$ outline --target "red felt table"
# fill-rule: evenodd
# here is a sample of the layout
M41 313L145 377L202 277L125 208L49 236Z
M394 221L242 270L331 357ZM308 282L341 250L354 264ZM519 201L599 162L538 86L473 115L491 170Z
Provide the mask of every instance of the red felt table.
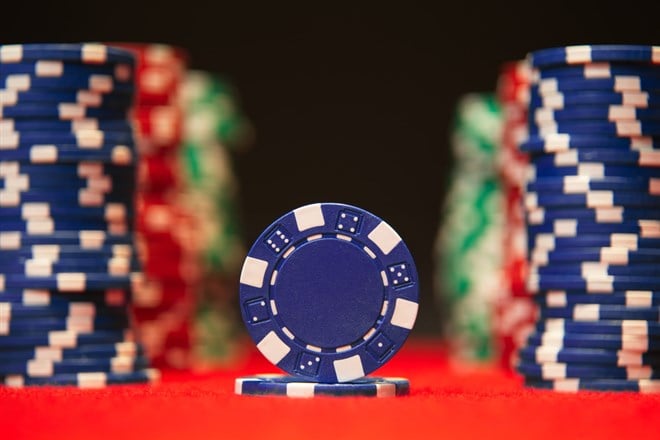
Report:
M431 341L412 341L390 362L379 371L377 375L409 377L411 384L411 396L397 398L334 398L294 399L283 397L234 396L233 378L242 375L277 371L246 343L246 352L232 365L201 373L165 373L159 386L117 386L99 390L83 390L64 388L0 389L1 439L45 438L54 439L227 439L251 438L272 439L412 439L421 438L448 439L467 438L584 439L660 439L660 395L643 395L632 393L592 393L568 394L524 389L518 377L506 374L493 367L482 367L468 371L458 370L449 364L438 343Z

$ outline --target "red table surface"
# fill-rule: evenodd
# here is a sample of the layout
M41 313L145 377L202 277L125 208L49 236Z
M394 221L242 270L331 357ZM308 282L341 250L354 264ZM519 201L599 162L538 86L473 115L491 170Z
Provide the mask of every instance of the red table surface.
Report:
M660 395L644 395L632 393L594 393L566 394L522 388L520 378L506 374L493 367L481 367L466 371L458 371L447 360L437 341L410 341L397 356L376 374L383 376L405 376L411 380L411 396L396 398L332 398L294 399L283 397L234 396L234 380L237 376L276 371L260 354L251 349L230 366L203 373L165 373L161 384L154 386L114 386L100 390L80 390L72 388L36 388L16 389L0 388L1 439L23 439L28 438L61 439L232 439L246 438L273 439L404 439L425 438L448 439L466 438L583 439L660 439Z

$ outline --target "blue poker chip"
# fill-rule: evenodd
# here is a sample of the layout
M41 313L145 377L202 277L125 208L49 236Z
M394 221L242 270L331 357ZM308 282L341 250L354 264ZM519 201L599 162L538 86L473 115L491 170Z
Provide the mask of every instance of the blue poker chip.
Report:
M558 192L566 194L583 193L591 191L600 191L604 190L615 191L633 191L653 195L660 194L660 178L636 177L615 177L593 178L582 176L566 176L561 178L541 177L527 183L526 186L527 191L535 191Z
M257 375L237 378L235 382L235 394L256 396L263 395L276 395L297 398L309 398L319 396L348 397L391 397L408 395L410 388L409 381L404 378L381 378L367 377L350 382L336 383L321 383L301 381L299 377L276 375Z
M640 263L657 263L660 259L660 249L654 248L645 248L633 250L626 248L607 247L603 248L571 248L550 250L541 249L536 251L531 255L530 262L535 264L544 265L558 263L567 263L589 261L594 261L612 265L632 265Z
M644 219L649 220L660 219L660 209L627 207L615 206L617 207L593 208L542 208L544 207L530 209L525 213L529 225L539 224L564 219L586 220L599 223L618 223L635 221ZM648 243L660 244L660 241L657 243L650 241ZM541 182L543 186L547 182Z
M16 349L32 349L39 346L48 346L56 348L75 348L88 345L107 344L113 344L127 342L133 342L134 336L130 330L116 331L96 331L92 333L81 333L66 330L64 331L54 331L48 332L26 333L19 336L0 336L0 350L5 351L12 351Z
M660 57L660 48L656 46L642 45L577 45L561 47L551 48L535 51L529 55L529 60L532 67L539 68L545 68L549 66L581 64L599 62L622 62L639 63L643 65L650 65L657 64Z
M541 95L533 90L530 90L529 107L529 114L534 114L537 108L558 109L566 109L578 106L605 105L616 105L639 108L649 108L660 107L660 93L638 92L591 91L575 91L559 92L552 94Z
M660 91L660 77L658 73L660 69L656 69L655 74L650 74L638 73L634 75L619 75L609 78L595 78L583 79L572 76L560 75L552 77L547 74L536 83L532 84L531 89L536 91L540 94L573 91L581 91L592 90L599 91L632 92L638 91L647 92Z
M3 161L0 164L0 179L7 180L14 180L27 179L29 183L34 182L42 186L49 183L53 183L54 180L61 181L85 179L85 181L90 180L109 179L114 182L128 182L127 185L136 180L137 170L134 165L115 165L91 161L79 163L67 164L31 164L19 162Z
M34 288L35 289L54 289L65 292L83 292L89 290L101 290L113 288L120 288L127 289L131 287L134 281L134 275L113 276L108 274L88 273L74 272L76 273L63 273L50 276L34 277L17 274L0 274L0 291L4 290Z
M4 230L13 231L20 231L27 234L38 235L46 235L54 232L65 231L88 230L105 230L110 233L127 234L131 228L128 222L110 222L102 220L95 220L91 219L81 220L72 220L68 219L62 220L39 220L29 220L25 221L17 220L13 221L7 220L0 220L0 228Z
M558 349L551 347L522 347L518 353L520 358L527 363L535 363L539 364L556 363L606 365L620 367L634 367L647 365L660 366L660 353L639 353L600 349L588 349L570 348Z
M623 379L628 380L651 379L660 379L660 367L644 366L618 367L614 366L580 365L561 363L553 363L537 364L529 361L521 360L516 367L517 371L527 377L548 380L572 378L587 379Z
M581 176L596 178L613 177L648 177L646 178L660 177L660 168L647 167L641 167L634 165L615 165L592 161L593 162L582 162L575 165L567 166L561 166L542 164L530 164L527 168L526 175L527 179L532 179L550 177Z
M656 221L641 220L637 221L626 221L618 223L600 223L591 221L584 219L575 219L573 220L556 220L527 226L527 233L531 240L535 240L536 235L541 234L553 234L559 237L575 237L582 234L591 235L611 234L618 233L636 234L643 238L660 238L660 233Z
M123 145L109 145L100 149L88 150L73 147L45 145L17 150L4 150L0 156L0 168L4 166L8 166L16 161L20 161L35 164L76 163L90 161L96 161L118 165L132 165L137 157L134 148Z
M609 293L624 290L660 290L660 277L656 276L643 276L639 275L631 276L575 276L549 275L529 274L527 281L527 287L530 292L536 292L548 290L560 290L583 291L586 293Z
M530 335L527 340L527 346L532 347L540 346L558 348L587 348L598 349L621 350L635 352L659 351L660 347L660 339L635 335L598 334L576 333L566 334L555 332L544 332L546 333L535 332Z
M56 291L29 289L17 289L0 292L0 303L10 303L27 306L67 306L72 303L81 302L104 306L124 306L128 305L131 295L130 290L114 289L110 289L103 291L88 291L83 295L77 294L69 294Z
M644 291L615 292L602 295L555 291L553 292L546 292L532 297L537 303L545 307L560 307L573 306L579 304L589 304L616 305L632 307L655 307L660 306L660 292Z
M104 246L133 244L134 240L134 236L130 233L126 234L110 234L106 231L94 230L85 230L83 231L78 231L56 232L52 234L39 236L30 235L20 231L4 231L0 232L0 248L3 252L10 251L19 250L24 247L41 246L71 246L80 248L80 250L90 252L103 248Z
M60 361L34 360L23 362L6 363L6 362L0 363L0 375L4 376L11 375L23 375L29 377L49 377L54 375L83 373L90 372L131 373L148 367L150 365L145 357L132 357L122 356L124 357L106 358L85 358L81 359L69 358Z
M74 348L67 348L44 346L29 348L24 348L20 347L9 350L4 350L0 346L0 362L8 361L12 360L17 361L27 361L33 359L58 361L69 358L110 358L120 356L140 356L144 354L144 350L140 344L133 342L124 342L120 343L113 343L90 345L84 345Z
M81 43L77 44L14 44L0 45L0 64L13 64L34 61L50 60L75 62L85 64L99 65L111 63L127 63L132 66L135 65L135 58L133 54L127 50L96 43Z
M42 90L37 89L24 91L14 90L0 90L0 106L10 106L32 104L51 105L65 103L72 103L94 108L127 108L132 106L133 102L133 95L129 94L105 93L95 92L87 90L50 90L46 89Z
M127 118L128 112L128 108L102 108L88 107L80 104L72 103L67 103L55 105L29 103L12 106L6 106L0 107L0 117L5 118L32 118L36 119L43 118L54 118L62 120L73 120L85 118L118 119Z
M615 137L625 137L656 136L660 135L660 120L656 121L642 120L609 122L607 121L577 120L579 121L557 121L545 122L542 124L535 124L529 127L530 136L563 133L579 135L603 135Z
M120 331L130 327L130 322L127 315L115 317L96 317L92 318L82 317L58 317L17 319L0 321L0 335L23 335L27 333L58 331L68 330L83 333L88 333L103 330L107 331L111 330ZM0 363L7 360L0 355Z
M117 131L125 131L133 129L129 121L124 118L118 119L104 119L86 118L67 121L40 118L42 119L6 119L0 120L0 131L9 133L14 132L49 131L55 131L74 132L88 130Z
M551 123L560 123L567 122L580 123L588 121L631 122L639 122L646 123L654 121L660 121L660 108L641 108L618 106L611 106L604 105L600 106L578 106L565 109L560 109L536 108L530 115L530 122L539 125Z
M636 320L628 321L578 321L563 319L548 319L537 321L535 328L538 334L559 334L564 333L576 335L583 334L590 334L613 335L621 337L660 337L660 323ZM601 298L609 295L597 295Z
M541 207L581 207L585 208L628 207L646 207L650 208L660 206L660 195L653 195L645 194L645 192L596 190L577 194L563 194L551 191L542 191L528 192L525 196L525 207L528 209L535 209Z
M117 81L126 82L132 81L134 76L134 66L130 64L117 63L95 64L84 64L77 62L68 62L61 60L29 60L24 62L3 64L2 69L2 75L27 74L32 76L49 78L66 77L74 76L83 74L90 75L103 75L110 76Z
M528 269L529 273L543 276L548 275L565 275L585 277L608 276L651 276L657 273L658 263L622 265L610 265L599 263L592 264L575 262L569 263L553 263L546 265L531 264Z
M4 377L4 385L13 388L22 388L28 386L70 386L80 388L102 388L108 385L117 385L148 384L157 382L161 376L158 370L145 368L133 372L125 373L114 373L96 372L58 375L42 378L26 377L18 375L12 375Z
M582 162L592 162L607 163L608 161L598 160L597 157L609 158L623 155L625 157L633 153L643 153L650 158L658 155L658 151L645 151L660 147L660 142L652 138L633 139L622 137L622 138L604 135L574 134L562 134L556 133L542 137L536 136L531 136L518 146L521 151L533 153L559 153L557 154L546 154L532 156L533 165L575 166ZM551 162L539 160L550 157ZM632 162L622 162L637 164L637 159Z
M261 234L252 247L244 263L240 279L240 302L243 319L251 336L264 356L271 362L290 374L318 382L348 382L362 377L383 365L401 348L414 324L418 308L418 280L413 258L399 235L383 220L357 207L334 203L321 203L301 207L279 218Z
M76 272L91 273L102 273L113 275L127 275L140 270L140 265L136 258L117 257L111 258L102 258L83 260L84 259L62 258L56 260L52 260L45 258L27 259L23 258L15 259L2 257L0 261L2 273L7 274L22 274L26 276L50 276L60 273L72 273Z
M84 207L78 208L47 203L26 203L18 207L0 207L0 220L8 218L27 220L35 220L39 219L46 220L86 219L91 218L102 219L108 222L128 221L134 219L135 215L135 210L130 204L120 203L110 203L102 207Z
M563 237L552 234L541 234L535 235L529 243L529 249L539 249L550 250L566 248L585 247L621 247L631 249L631 250L645 248L660 248L660 238L647 238L641 237L636 234L618 234L614 233L610 234L581 234L575 237Z
M651 65L609 62L597 62L593 63L586 63L578 65L547 66L537 71L539 79L553 78L566 79L572 78L593 80L611 78L618 76L637 76L653 78L654 77L660 77L660 72L656 66Z
M5 259L30 258L48 258L55 261L61 258L71 258L90 259L102 257L111 257L118 256L129 257L135 254L135 250L132 239L128 239L126 243L117 243L86 247L74 245L42 244L38 244L27 246L3 249L0 258Z
M126 308L123 306L109 306L98 304L91 302L72 302L68 304L32 305L26 305L7 302L0 302L0 317L4 320L12 320L25 318L84 317L91 318L97 316L111 316L120 318L126 316Z
M643 307L619 305L585 304L572 304L562 307L553 307L539 306L540 319L551 319L555 318L570 319L578 321L619 320L644 320L656 322L660 322L660 307L655 306Z
M533 388L551 390L562 392L597 391L624 392L636 392L653 394L660 393L660 381L644 379L636 380L614 379L569 379L547 380L540 380L532 378L527 378L524 385Z
M100 148L105 145L114 144L135 145L135 140L132 131L111 131L88 130L75 133L60 131L35 131L9 134L5 133L0 137L0 148L5 149L17 149L29 147L38 144L73 145L83 148Z

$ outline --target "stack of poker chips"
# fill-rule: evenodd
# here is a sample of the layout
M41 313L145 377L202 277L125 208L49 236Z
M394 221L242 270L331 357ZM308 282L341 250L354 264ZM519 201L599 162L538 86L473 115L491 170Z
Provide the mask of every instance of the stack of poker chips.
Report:
M528 63L524 61L506 63L502 68L497 87L497 95L502 111L503 121L498 163L503 195L503 232L502 275L503 285L495 303L493 319L497 356L503 368L510 369L514 366L518 349L526 340L536 316L534 304L527 291L525 282L527 261L527 246L523 203L524 183L528 160L527 155L519 151L518 145L527 138L527 108L529 100L530 70Z
M436 272L438 295L448 311L446 334L451 344L451 349L456 358L471 361L489 360L493 355L492 312L501 284L502 224L502 197L497 164L497 155L501 129L501 111L496 98L490 94L470 94L462 98L458 106L452 141L454 159L449 186L442 214L442 220L435 246L435 258L438 265Z
M143 265L144 280L136 289L133 311L140 338L152 363L159 368L186 369L192 364L195 294L199 282L198 251L195 217L181 202L183 179L181 174L180 153L182 145L184 120L180 94L186 73L187 55L183 50L160 44L122 44L118 46L131 51L136 56L136 103L133 116L141 159L137 208L137 231L140 258Z
M529 264L528 286L539 306L539 315L534 332L520 351L519 370L528 386L566 391L601 390L660 392L660 349L660 277L657 272L660 254L660 125L660 46L574 46L542 50L532 53L529 58L534 69L529 110L530 137L520 148L530 154L530 172L526 185L525 203L529 246Z
M130 331L129 312L132 282L138 276L133 233L136 153L131 125L127 115L132 104L134 59L131 53L97 44L0 45L0 376L5 385L17 387L33 385L70 385L82 387L98 387L110 384L149 382L156 377Z
M260 395L285 395L291 397L313 397L318 395L386 397L409 394L408 379L364 377L389 361L402 346L414 325L418 309L419 284L413 258L402 239L392 227L376 216L357 207L338 203L318 203L297 208L276 220L259 236L248 253L241 272L239 301L244 322L259 351L272 363L291 375L266 375L236 378L235 394Z
M197 302L195 351L197 359L211 360L225 358L230 354L235 335L238 329L238 320L234 312L234 299L237 293L238 272L246 251L240 236L240 224L238 216L238 182L234 174L231 153L245 149L253 138L251 124L240 111L237 94L226 80L204 71L188 71L183 86L182 98L185 111L184 137L181 155L182 174L185 179L183 201L196 216L200 247L199 259L202 272L202 283Z

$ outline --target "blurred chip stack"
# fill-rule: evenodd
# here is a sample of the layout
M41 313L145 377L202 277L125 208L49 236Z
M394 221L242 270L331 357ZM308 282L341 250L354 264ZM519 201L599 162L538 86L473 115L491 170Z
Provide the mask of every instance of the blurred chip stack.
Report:
M246 148L252 138L252 128L247 119L241 114L236 93L227 81L206 72L190 71L185 79L182 96L185 110L185 126L181 162L185 184L184 201L195 214L200 243L202 278L201 290L198 294L197 312L196 353L198 359L211 360L222 359L229 354L238 322L233 303L237 295L238 271L245 254L244 246L241 240L238 213L238 182L233 172L231 153Z
M183 181L180 170L180 151L182 147L184 121L180 95L186 73L187 54L181 49L155 44L122 44L118 46L131 50L137 58L137 88L134 118L141 160L137 209L138 218L137 227L140 254L144 270L144 283L137 289L133 310L139 335L154 365L165 368L189 368L192 361L195 295L199 281L199 267L196 259L198 242L196 218L182 202Z
M529 139L521 144L521 150L530 154L530 173L526 182L525 203L529 252L528 289L538 304L539 314L535 329L521 350L517 370L524 375L527 386L573 392L581 390L660 392L660 277L657 272L660 259L660 91L660 47L628 45L584 45L538 50L529 56L533 72L529 109Z
M441 300L449 309L447 332L454 354L464 360L487 360L493 356L492 312L501 282L502 226L502 197L497 164L497 156L501 133L501 112L496 98L490 94L470 94L462 98L458 106L452 140L454 159L450 184L443 211L443 218L436 243L436 260L439 264L437 287Z
M535 306L528 293L525 285L527 249L523 197L525 176L528 160L527 156L518 149L518 145L527 138L527 109L529 97L530 68L525 61L506 63L502 68L497 87L497 96L502 109L503 121L501 142L498 161L503 193L504 226L503 231L503 285L496 301L493 320L497 354L502 367L509 369L513 367L517 350L525 341L535 319Z
M0 356L0 376L6 385L19 387L29 385L71 385L81 387L100 387L110 384L147 382L156 377L130 331L129 312L132 285L139 276L133 232L137 152L128 115L132 104L135 61L130 52L97 44L31 44L0 46Z

